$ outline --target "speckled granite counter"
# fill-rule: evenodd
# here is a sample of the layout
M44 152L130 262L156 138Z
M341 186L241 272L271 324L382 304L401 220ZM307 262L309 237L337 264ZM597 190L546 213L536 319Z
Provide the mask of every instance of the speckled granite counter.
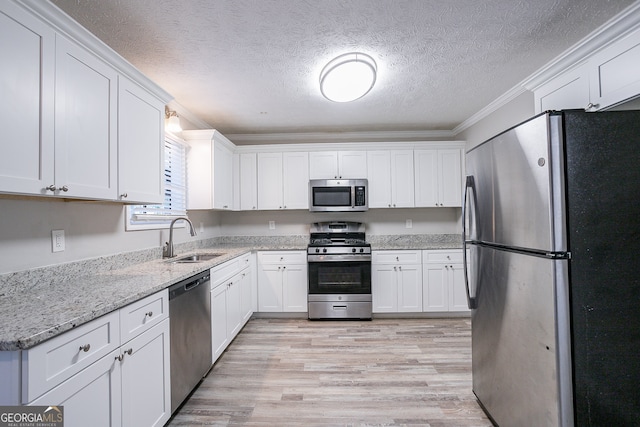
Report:
M7 351L29 348L50 338L147 296L189 277L248 252L258 250L306 250L309 236L284 236L280 237L226 237L176 245L176 252L180 255L195 253L220 253L221 255L209 261L196 263L172 263L161 259L161 248L132 252L0 275L0 350ZM461 248L460 237L456 235L434 235L406 236L369 236L373 250L398 249L444 249Z

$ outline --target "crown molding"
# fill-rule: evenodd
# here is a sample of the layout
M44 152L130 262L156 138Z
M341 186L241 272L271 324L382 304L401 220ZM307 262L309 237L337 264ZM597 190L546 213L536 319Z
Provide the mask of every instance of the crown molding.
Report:
M48 1L36 0L21 0L15 3L42 19L52 26L57 33L61 34L79 44L93 53L109 64L121 74L126 76L150 92L165 104L174 97L163 89L141 72L125 59L68 15L52 3Z
M332 143L390 141L396 142L419 141L438 139L447 139L454 138L454 132L447 130L438 130L434 131L377 131L355 132L318 132L266 133L244 134L228 134L227 137L237 145L272 144L307 143Z

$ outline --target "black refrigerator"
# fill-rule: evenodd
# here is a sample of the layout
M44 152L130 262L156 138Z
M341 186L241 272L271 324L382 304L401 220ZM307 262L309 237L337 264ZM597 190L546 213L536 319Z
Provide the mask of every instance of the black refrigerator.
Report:
M640 426L640 111L586 113L578 110L543 113L469 150L466 155L467 174L463 208L463 240L470 257L466 274L468 299L472 314L472 347L473 391L493 422L501 426Z

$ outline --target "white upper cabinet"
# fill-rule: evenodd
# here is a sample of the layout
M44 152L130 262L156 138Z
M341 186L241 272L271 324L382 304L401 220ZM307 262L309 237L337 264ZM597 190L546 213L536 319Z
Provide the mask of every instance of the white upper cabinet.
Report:
M269 152L257 154L258 202L258 209L263 210L298 209L308 209L308 185L309 175L308 162L308 152Z
M187 178L188 190L187 209L232 209L233 203L233 151L234 145L218 131L213 130L199 131L183 131L182 135L189 145L187 152Z
M105 199L116 199L117 192L117 71L90 52L61 36L56 36L55 130L55 177L56 193L68 197L75 197Z
M0 45L0 54L7 59L0 68L0 90L10 102L0 108L0 123L5 134L0 145L4 155L0 159L0 193L7 193L101 200L120 200L130 202L157 202L162 191L160 175L162 142L163 106L171 97L121 58L49 2L27 2L2 1L0 5L0 36L5 42ZM131 76L130 87L139 86L130 92L125 88L119 89L119 79L127 80ZM149 94L153 94L152 109L144 109ZM125 110L119 115L120 106ZM118 196L126 193L129 198Z
M415 207L461 207L462 153L461 149L426 149L424 150L415 150L414 154L415 164Z
M6 100L0 106L0 126L4 134L0 145L3 153L0 157L0 192L32 194L54 194L45 188L54 184L54 142L53 135L55 40L55 33L51 28L10 2L2 1L0 5L0 39L4 41L0 45L0 57L5 58L0 69L0 91Z
M590 102L598 109L608 107L640 95L640 29L620 40L591 57L589 61L590 74L589 78L590 84Z
M163 176L162 171L164 147L164 103L124 76L120 76L118 88L118 195L119 199L126 202L134 202L146 204L163 202Z
M323 151L319 152L309 152L309 179L361 179L367 176L367 155L366 151Z
M535 113L551 110L572 109L584 109L588 111L595 111L608 108L640 95L640 29L636 29L609 45L584 58L581 62L572 65L565 71L549 79L537 87L533 87L535 102Z
M393 150L389 151L368 151L367 156L369 208L381 208L414 207L414 171L413 150Z

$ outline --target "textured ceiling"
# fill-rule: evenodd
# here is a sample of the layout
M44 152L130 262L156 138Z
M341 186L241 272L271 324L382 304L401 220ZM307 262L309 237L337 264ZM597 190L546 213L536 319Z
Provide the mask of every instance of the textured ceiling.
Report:
M176 101L200 119L226 134L248 133L451 130L526 78L633 2L629 0L186 0L52 0L57 5L175 97ZM335 56L351 51L361 51L369 54L377 61L379 72L376 85L368 95L352 103L338 104L324 99L319 92L318 77L323 65Z

